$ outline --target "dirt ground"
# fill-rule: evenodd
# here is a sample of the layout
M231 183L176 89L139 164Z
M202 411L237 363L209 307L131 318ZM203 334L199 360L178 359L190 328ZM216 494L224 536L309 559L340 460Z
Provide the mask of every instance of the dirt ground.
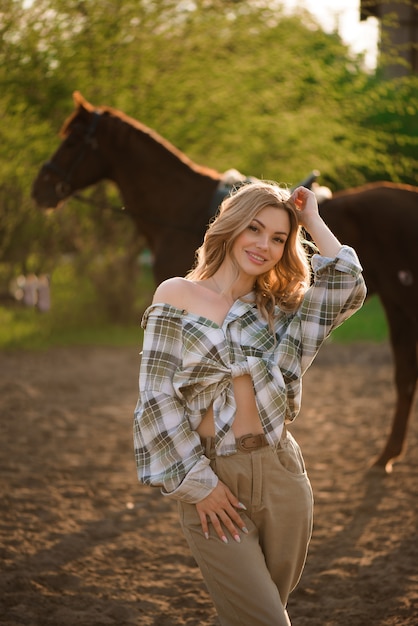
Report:
M41 353L12 352L0 354L0 478L1 482L0 551L0 625L11 626L215 626L216 615L196 567L178 527L175 504L137 482L132 449L132 416L137 397L138 349L78 348L49 350ZM393 372L390 350L386 344L345 346L327 343L305 378L303 408L292 430L303 449L316 500L314 533L304 575L288 606L293 626L418 626L418 458L417 454L418 430L416 408L409 427L407 452L390 476L368 471L369 462L382 448L390 425L394 402Z

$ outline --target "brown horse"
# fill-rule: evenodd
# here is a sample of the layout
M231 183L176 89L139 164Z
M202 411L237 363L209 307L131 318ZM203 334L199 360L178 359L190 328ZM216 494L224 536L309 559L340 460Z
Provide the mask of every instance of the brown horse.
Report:
M147 240L154 257L154 275L157 283L172 275L184 275L193 263L195 250L200 245L207 224L228 189L221 174L214 170L197 165L155 132L120 112L107 107L94 108L76 91L74 98L76 109L61 129L62 143L49 162L43 165L33 185L33 196L40 207L54 208L75 192L105 179L113 180L120 190L126 210ZM338 193L321 204L321 214L339 238L356 249L363 265L369 294L376 293L380 298L387 315L394 358L397 404L391 433L384 449L374 464L390 470L393 462L402 452L418 374L417 368L418 252L416 237L418 233L418 188L387 183L376 183Z
M77 108L63 125L60 134L64 141L51 160L43 166L33 186L33 196L41 207L52 208L57 206L75 191L85 188L103 179L108 179L114 182L120 190L126 213L130 215L139 231L147 241L154 259L153 272L157 284L169 276L184 274L192 265L195 250L200 244L210 216L210 201L221 184L222 175L214 170L197 165L158 134L137 121L119 112L107 107L96 109L75 92L73 97Z

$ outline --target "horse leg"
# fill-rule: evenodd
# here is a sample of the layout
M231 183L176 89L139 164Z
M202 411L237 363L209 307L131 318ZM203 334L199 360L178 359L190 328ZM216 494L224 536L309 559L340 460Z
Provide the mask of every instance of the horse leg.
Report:
M397 396L395 412L390 433L383 451L372 465L385 468L386 472L391 472L393 463L403 452L408 423L414 397L418 374L416 322L393 303L383 302L389 324L390 338L395 368L395 380Z

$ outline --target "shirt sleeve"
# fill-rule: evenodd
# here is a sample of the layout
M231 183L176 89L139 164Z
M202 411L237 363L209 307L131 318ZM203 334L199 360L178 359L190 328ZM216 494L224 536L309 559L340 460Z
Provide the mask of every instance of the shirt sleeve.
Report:
M134 446L138 477L142 483L161 488L163 495L190 503L195 503L207 496L217 486L218 478L211 468L209 459L204 455L199 435L191 429L182 400L176 393L173 383L175 372L182 366L182 332L181 311L167 305L152 305L143 316L144 338L139 377L139 396L134 415Z
M362 268L354 250L348 246L343 246L334 259L318 255L314 255L312 259L312 267L314 274L313 285L307 290L298 313L300 328L300 334L302 359L301 366L303 374L311 363L321 345L331 332L357 311L362 305L366 296L366 288L362 273Z

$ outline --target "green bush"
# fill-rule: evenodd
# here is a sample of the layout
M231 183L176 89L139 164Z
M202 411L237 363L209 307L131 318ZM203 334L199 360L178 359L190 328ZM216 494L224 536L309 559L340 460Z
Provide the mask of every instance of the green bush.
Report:
M41 312L36 308L27 308L18 303L0 307L0 349L42 349L54 346L89 345L105 345L114 346L139 345L141 337L140 320L143 312L151 299L154 286L149 267L143 267L139 275L136 285L132 287L136 293L134 306L126 323L114 323L111 313L101 306L95 287L88 275L78 275L73 259L64 259L52 274L51 287L51 309L47 312ZM119 298L123 305L123 295L119 294Z

